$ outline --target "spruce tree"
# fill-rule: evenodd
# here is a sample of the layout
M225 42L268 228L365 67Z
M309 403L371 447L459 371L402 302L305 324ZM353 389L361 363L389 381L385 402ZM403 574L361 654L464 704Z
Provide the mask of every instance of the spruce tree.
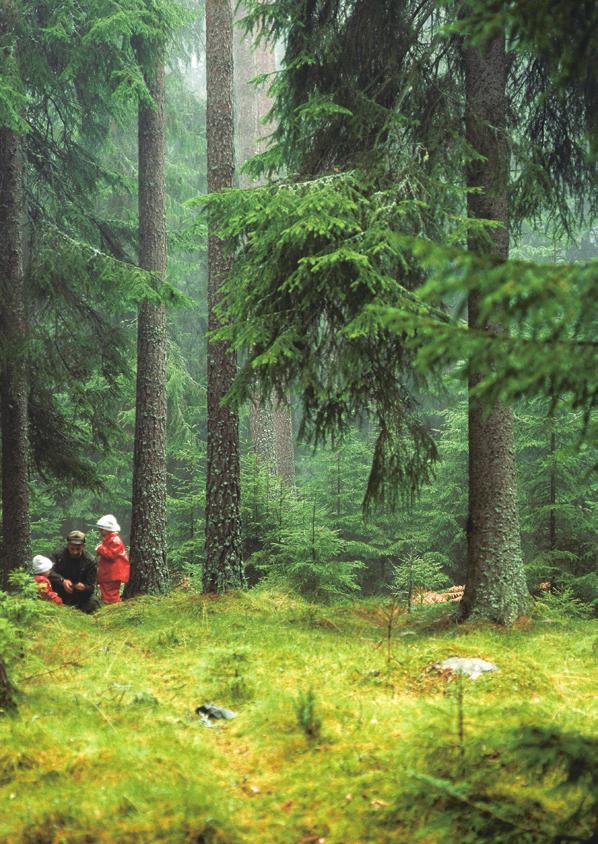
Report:
M133 476L132 514L130 547L131 557L131 579L125 595L163 591L167 583L166 510L166 315L164 304L145 300L141 306L138 318L136 415ZM163 278L166 270L165 169L165 124L164 45L160 42L140 41L137 49L151 101L140 102L138 119L139 189L139 265Z
M236 355L227 342L208 337L208 361L207 479L206 484L206 557L202 588L208 593L218 593L241 586L244 581L241 553L239 427L237 410L222 403L236 374ZM208 191L212 194L233 186L234 171L233 120L233 17L229 0L206 0L207 121ZM231 257L211 224L208 236L208 327L211 332L221 326L217 310L222 295L221 288L231 269Z
M474 613L502 624L509 624L525 611L527 604L527 590L523 566L519 525L513 434L512 409L504 405L496 405L489 409L471 396L469 410L469 509L467 525L468 547L467 579L461 610L464 618ZM500 225L491 232L469 236L469 248L477 252L487 252L502 259L508 258L509 242L508 186L508 146L506 134L507 101L506 92L507 61L504 38L498 36L483 51L473 46L465 48L466 137L472 151L467 167L468 213L473 218L496 221ZM475 330L479 328L479 293L472 292L468 301L468 318L470 327ZM474 372L470 376L469 389L473 390L484 375ZM504 331L504 326L487 324L485 330L492 332Z
M9 570L25 564L29 555L30 528L29 523L28 470L29 447L28 430L27 327L23 259L22 228L24 216L22 180L21 138L18 132L10 128L0 128L0 262L1 386L2 510L2 557L0 563L0 586L6 586Z
M5 533L20 537L21 551L7 546L12 565L25 561L26 509L25 477L31 444L32 467L41 474L98 487L99 480L87 455L90 441L105 445L107 432L115 424L118 375L128 369L127 353L120 342L127 336L122 329L126 308L134 304L136 269L110 260L87 244L104 248L121 258L126 256L120 237L95 208L100 185L115 184L114 176L100 165L98 152L114 117L123 115L124 103L147 92L129 43L132 34L148 30L144 11L136 0L121 4L118 10L100 0L89 4L22 1L2 4L0 11L0 58L3 84L0 88L0 126L9 146L3 144L10 180L1 180L12 198L2 206L16 232L7 243L6 259L14 264L17 278L24 272L28 302L24 300L22 282L10 284L9 296L4 297L5 310L16 305L6 337L16 330L24 346L6 343L4 431L19 432L14 451L7 440L3 453L6 479L13 477L4 492L3 510L7 519L18 504L20 529L7 527ZM25 181L19 198L17 154L13 153L15 132L19 135ZM18 254L25 230L28 236L26 268L8 254ZM11 422L16 394L26 396L29 381L28 413L20 398L18 420ZM117 319L107 316L116 298L121 300ZM28 337L23 314L36 321ZM148 278L141 285L149 292Z

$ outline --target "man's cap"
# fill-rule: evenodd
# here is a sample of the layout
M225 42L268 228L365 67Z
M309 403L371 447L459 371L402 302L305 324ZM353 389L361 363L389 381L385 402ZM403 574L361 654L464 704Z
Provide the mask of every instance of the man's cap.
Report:
M85 544L85 535L82 531L76 530L72 530L67 535L66 539L69 544Z

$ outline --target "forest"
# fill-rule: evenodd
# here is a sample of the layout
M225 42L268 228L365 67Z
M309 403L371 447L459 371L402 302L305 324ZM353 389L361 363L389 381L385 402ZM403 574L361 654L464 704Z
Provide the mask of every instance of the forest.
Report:
M387 842L531 844L598 841L598 483L597 478L598 326L598 6L589 0L187 0L0 0L0 840L8 843L191 842L198 844L358 844Z

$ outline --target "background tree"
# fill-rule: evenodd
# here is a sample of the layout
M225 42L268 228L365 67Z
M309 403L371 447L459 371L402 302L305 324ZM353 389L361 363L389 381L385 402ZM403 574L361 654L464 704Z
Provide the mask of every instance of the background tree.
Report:
M244 33L239 23L234 28L234 62L236 117L235 133L240 187L246 189L257 183L251 174L242 169L245 164L262 151L265 140L274 127L267 120L273 104L268 92L276 67L275 51L274 46L263 40L256 43L249 33ZM289 399L273 397L260 401L256 398L251 399L249 419L253 448L269 468L292 485L294 481L294 443L291 407ZM242 6L236 12L241 16L245 13ZM257 182L263 184L263 178Z
M243 171L243 165L258 152L259 112L257 89L250 83L257 76L257 57L253 40L248 33L244 33L236 20L233 30L233 47L235 126L236 167L239 187L246 189L252 186L253 182L251 175ZM274 471L276 462L273 409L270 401L250 400L249 421L252 446L259 458L270 471ZM241 6L237 11L237 15L244 14Z

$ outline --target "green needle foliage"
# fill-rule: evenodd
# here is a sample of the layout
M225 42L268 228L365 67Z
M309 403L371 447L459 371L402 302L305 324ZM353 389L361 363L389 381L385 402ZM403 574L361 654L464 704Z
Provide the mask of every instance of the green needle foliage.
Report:
M29 344L31 444L36 467L43 478L71 479L80 487L98 487L99 479L94 463L92 443L105 450L115 436L127 380L131 376L134 344L133 326L135 304L145 298L182 302L182 297L166 284L158 289L151 274L109 256L48 226L40 231L29 266L31 339Z
M598 312L594 293L598 274L598 262L550 265L519 261L500 261L476 256L471 253L395 234L421 261L428 281L416 294L426 303L438 306L447 299L456 303L454 318L442 320L412 309L372 305L375 320L380 319L382 325L410 338L408 343L418 348L416 365L425 371L438 366L461 365L465 375L475 367L485 375L472 393L491 404L498 400L511 401L522 396L549 396L555 405L560 400L574 409L582 409L586 427L598 397L595 374L598 363L598 344L595 339ZM474 290L480 294L479 328L468 328L460 319L469 293ZM510 334L491 335L482 328L491 320L511 327Z
M418 160L421 171L434 172L437 155L448 138L459 147L459 119L455 108L455 53L438 41L444 13L432 2L384 2L373 5L359 0L325 2L314 0L298 4L284 0L272 3L249 0L244 25L259 39L279 40L286 47L281 69L272 82L271 94L275 97L273 112L276 127L271 148L255 159L254 169L275 173L284 167L301 178L357 166L369 168L374 160L391 162L404 151Z
M317 712L316 698L313 689L309 688L306 692L300 692L294 704L298 724L304 733L308 741L314 741L320 739L322 723L320 717Z
M450 585L449 581L442 569L442 560L432 554L417 555L412 553L405 556L393 569L392 591L398 595L407 596L409 613L411 612L414 596L414 592L419 591L437 590Z
M522 534L530 586L546 581L559 590L571 589L574 595L596 609L598 598L598 577L596 573L596 477L593 452L589 442L579 442L580 414L557 412L550 415L547 400L537 400L519 407L517 412L518 444Z
M21 0L3 6L0 24L1 70L0 123L19 132L24 161L24 205L20 212L27 235L27 292L30 316L29 417L34 463L42 477L73 481L79 486L99 486L90 443L105 447L113 434L125 378L130 374L132 306L139 296L154 296L151 282L130 266L110 260L105 253L131 261L131 226L114 223L114 214L104 215L100 200L112 191L127 190L127 183L101 159L113 127L128 116L138 100L149 96L131 43L136 36L171 31L184 20L178 4L138 0L117 4L105 0L89 3L37 3Z
M346 596L357 591L359 587L357 575L364 565L358 560L347 558L348 544L342 537L338 528L331 526L329 513L308 500L292 492L285 497L280 510L272 509L276 520L270 524L269 530L262 530L258 549L253 552L248 560L248 565L264 575L266 584L275 584L281 588L290 590L312 600L326 602Z
M37 599L37 588L31 577L23 571L13 571L9 576L9 585L12 595L0 590L0 716L15 711L17 704L18 690L12 679L13 669L24 656L26 631L31 624L48 617L50 607Z

